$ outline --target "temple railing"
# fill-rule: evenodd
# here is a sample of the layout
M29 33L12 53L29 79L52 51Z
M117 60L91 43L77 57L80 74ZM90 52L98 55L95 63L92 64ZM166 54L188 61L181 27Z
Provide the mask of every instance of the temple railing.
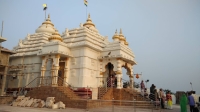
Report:
M31 81L26 85L19 90L19 95L21 95L25 93L23 92L27 93L25 92L28 91L34 88L44 86L56 86L54 87L59 86L68 86L72 87L69 83L65 82L61 77L57 76L44 76L46 77L39 76L41 77L37 77Z

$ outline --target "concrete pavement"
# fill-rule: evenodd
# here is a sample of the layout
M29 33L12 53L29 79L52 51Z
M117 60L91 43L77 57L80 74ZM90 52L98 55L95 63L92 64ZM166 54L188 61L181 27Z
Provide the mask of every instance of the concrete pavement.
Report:
M173 109L172 110L164 109L159 110L155 109L151 110L152 109L137 109L135 110L134 108L126 107L121 107L117 106L111 107L104 107L92 109L87 110L85 109L65 108L67 109L55 109L41 108L25 107L15 107L7 105L0 105L0 112L113 112L111 111L118 112L180 112L180 106L178 105L173 105ZM189 106L188 109L189 111Z

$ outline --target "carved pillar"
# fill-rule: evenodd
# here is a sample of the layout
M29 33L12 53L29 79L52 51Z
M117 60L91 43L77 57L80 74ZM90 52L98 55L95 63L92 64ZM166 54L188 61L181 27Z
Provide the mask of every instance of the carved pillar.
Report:
M42 56L42 60L41 73L41 77L45 77L44 76L46 70L46 66L47 60L45 56Z
M67 65L68 61L68 58L66 58L65 61L64 74L64 82L67 82L67 78L68 66L67 67L68 63Z
M121 85L122 74L119 70L117 73L116 71L117 83L117 89L121 89L122 87L121 88L122 83Z
M103 60L102 59L98 61L101 61L99 62L100 64L100 76L97 80L99 81L99 85L101 88L104 84L104 79L100 77L103 77Z
M133 76L131 75L129 76L130 82L130 88L134 88L133 85Z
M134 85L134 78L133 69L133 65L132 65L129 67L130 71L129 77L130 79L130 88L134 88L133 83Z
M106 82L104 81L103 74L104 74L104 72L100 72L101 77L98 78L98 80L100 84L99 84L100 87L103 87L104 83ZM102 77L102 78L101 77Z
M58 77L59 63L60 55L58 54L54 56L56 57L53 58L53 62L52 71L53 71L52 76L52 86L57 86L58 84L57 80L58 82Z
M44 56L42 56L42 60L41 73L40 83L39 86L42 86L44 82L44 77L46 69L46 57Z
M119 59L117 59L117 70L116 74L117 80L117 89L121 89L122 88L121 85L122 71L121 64L121 60Z

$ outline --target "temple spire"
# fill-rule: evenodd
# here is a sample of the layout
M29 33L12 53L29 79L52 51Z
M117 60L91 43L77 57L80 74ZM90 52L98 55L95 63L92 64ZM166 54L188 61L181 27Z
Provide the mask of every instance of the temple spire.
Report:
M122 34L122 29L120 27L120 34Z

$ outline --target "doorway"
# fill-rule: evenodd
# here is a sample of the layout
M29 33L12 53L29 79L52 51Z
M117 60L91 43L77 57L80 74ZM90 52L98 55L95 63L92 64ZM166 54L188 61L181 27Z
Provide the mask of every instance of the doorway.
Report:
M107 76L106 81L106 86L109 87L117 87L117 81L116 74L113 70L114 67L112 63L109 62L106 66L106 78Z
M65 62L59 62L59 66L58 75L58 86L62 86L64 82L64 72Z

